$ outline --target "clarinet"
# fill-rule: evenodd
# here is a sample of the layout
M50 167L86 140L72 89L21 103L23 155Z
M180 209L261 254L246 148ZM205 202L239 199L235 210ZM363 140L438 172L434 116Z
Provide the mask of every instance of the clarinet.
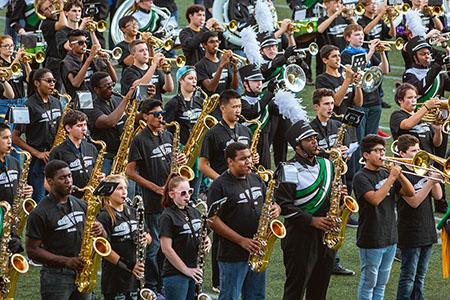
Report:
M204 213L202 213L201 220L200 242L198 251L197 262L197 267L204 271L204 260L206 252L205 249L208 234L207 229L207 204L203 201L199 201L195 206L196 208L201 205L204 206ZM197 282L195 287L196 291L196 300L211 300L212 298L207 294L202 291L202 281L198 283Z
M145 212L144 208L143 199L140 195L135 195L133 202L136 206L136 210L138 226L138 232L136 236L136 262L139 263L145 264L146 246L141 243L142 239L143 239L145 234L144 227L145 218L144 217ZM139 280L139 294L141 299L150 300L156 300L156 294L149 289L144 287L145 283L145 277L141 277Z

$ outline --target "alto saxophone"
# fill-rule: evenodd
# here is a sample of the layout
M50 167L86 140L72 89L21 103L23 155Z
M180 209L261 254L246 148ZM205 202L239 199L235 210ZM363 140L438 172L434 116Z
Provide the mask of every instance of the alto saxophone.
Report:
M81 248L79 257L83 262L83 268L78 274L75 282L80 293L88 293L93 291L96 286L96 275L101 262L101 257L105 257L111 255L111 247L109 241L102 237L94 237L92 231L92 225L95 223L97 215L102 206L102 200L100 196L94 195L94 187L90 186L86 186L79 191L85 190L84 199L88 203Z
M66 136L66 132L64 128L63 121L65 116L72 108L72 99L70 95L66 94L62 94L55 90L54 89L54 93L59 97L63 97L67 99L67 102L64 108L64 110L59 122L56 134L52 145L52 149L57 146L59 145L65 140Z
M208 208L207 204L203 201L199 201L195 206L197 209L199 206L203 206L201 217L200 244L199 244L197 260L197 267L201 269L203 273L204 268L204 264L206 251L205 249L207 240L208 232L207 222ZM211 300L212 298L207 294L202 291L202 282L200 282L195 285L196 289L196 300Z
M9 249L9 243L11 239L11 223L13 219L12 209L8 202L4 201L0 201L0 214L3 214L3 222L1 225L3 228L0 244L0 299L14 299L18 273L23 274L27 272L29 268L28 262L24 256L20 254L12 254Z
M135 240L136 246L136 259L137 263L145 264L146 250L146 246L141 243L142 240L145 234L144 227L145 217L145 213L143 199L141 196L137 195L134 198L133 202L136 206L137 219L138 227L138 233ZM145 283L145 278L139 278L139 292L141 299L150 300L156 300L157 296L153 291L149 289L144 287Z
M281 239L286 236L286 229L284 225L280 220L274 219L270 216L270 208L273 198L274 191L276 184L276 177L275 179L272 173L267 174L270 178L267 189L265 200L262 208L257 231L254 236L253 239L259 242L260 246L259 251L250 253L248 262L252 271L263 272L267 267L276 237Z
M344 197L342 208L341 205L341 188L343 184L341 178L348 170L346 163L342 157L339 147L343 144L345 133L349 125L342 123L338 131L335 143L332 148L328 151L329 155L329 159L333 162L334 168L334 177L331 190L330 203L330 208L327 214L327 218L333 222L332 229L325 231L323 237L323 243L327 245L331 249L336 250L343 246L346 226L350 213L355 213L360 209L355 199L348 195Z
M25 157L25 159L18 185L15 197L14 196L12 211L14 217L13 222L13 227L15 230L17 235L21 236L25 227L27 217L36 206L36 202L30 197L27 198L23 197L23 192L24 188L27 184L29 169L31 161L31 154L28 152L23 150L19 151L17 148L13 148L18 154L23 154Z
M199 87L198 90L203 94L204 98L202 109L201 113L196 123L192 129L191 133L184 147L183 152L187 159L187 164L191 169L194 165L196 160L199 155L200 149L201 144L206 133L208 129L209 129L218 123L217 119L209 114L215 110L218 103L220 95L214 94L209 97Z
M179 174L181 176L185 178L189 181L193 180L195 176L195 175L192 169L187 165L180 165L177 163L177 159L179 151L180 130L180 126L178 122L177 121L173 121L169 123L163 122L164 125L168 127L173 126L175 127L175 132L173 136L172 152L171 159L171 173Z

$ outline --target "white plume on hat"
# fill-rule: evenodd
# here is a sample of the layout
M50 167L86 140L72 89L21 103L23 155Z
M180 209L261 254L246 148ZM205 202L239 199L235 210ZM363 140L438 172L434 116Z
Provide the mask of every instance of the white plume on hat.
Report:
M256 2L255 9L255 18L258 25L258 30L260 33L265 32L274 32L275 30L272 12L266 0L259 0Z
M413 37L420 36L425 37L426 35L426 29L424 25L422 24L422 20L420 16L418 11L410 9L406 14L405 12L406 25L412 33Z
M248 26L241 31L241 36L243 43L243 49L245 53L248 60L253 64L260 65L264 63L264 59L261 54L260 51L260 47L259 43L257 39L256 33L251 26Z
M278 107L280 113L283 117L288 119L294 124L300 120L308 122L308 116L304 106L300 104L304 101L301 99L297 99L291 92L284 90L280 90L275 93L274 102Z

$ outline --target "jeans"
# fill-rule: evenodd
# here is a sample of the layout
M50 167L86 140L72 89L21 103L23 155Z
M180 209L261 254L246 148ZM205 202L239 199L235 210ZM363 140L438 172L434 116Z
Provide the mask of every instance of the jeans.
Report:
M102 171L107 177L111 171L112 167L113 159L104 158L103 164L102 167Z
M149 229L152 240L151 244L147 247L146 251L145 272L145 286L156 292L160 290L161 286L160 265L161 265L158 259L158 253L160 249L159 228L159 220L162 213L149 213L145 212L145 220L146 224Z
M32 198L38 203L45 197L44 180L44 169L45 165L44 161L41 160L33 156L30 165L28 180L28 184L32 186L33 188Z
M369 134L377 134L379 126L381 115L382 109L381 104L373 106L365 107L360 107L357 109L365 113L365 114L361 121L357 129L357 136L359 141L364 137Z
M359 249L360 254L361 276L358 287L358 300L379 300L384 298L384 291L389 278L390 273L396 250L396 244L381 248L368 249L362 248Z
M165 291L165 300L182 300L187 299L185 300L195 299L195 282L190 278L186 276L182 275L175 275L171 276L163 277L163 283Z
M238 300L241 293L242 300L265 300L265 285L266 273L265 271L260 273L251 271L247 261L235 262L225 262L219 261L220 279L220 292L218 300Z
M104 294L104 300L138 300L141 298L139 297L138 296L138 292L129 292L127 293L108 294Z
M66 268L52 268L44 266L40 272L40 288L41 298L47 300L92 300L92 293L84 294L79 293L75 284L76 272L73 270Z
M432 245L415 248L401 248L401 267L397 293L397 299L414 300L424 299L423 293L423 289L426 273L427 273L429 260L432 252Z

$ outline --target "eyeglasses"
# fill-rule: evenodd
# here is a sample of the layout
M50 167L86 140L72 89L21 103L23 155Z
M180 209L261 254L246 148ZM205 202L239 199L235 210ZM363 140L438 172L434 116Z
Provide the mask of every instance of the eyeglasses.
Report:
M88 44L87 43L87 41L85 40L76 40L78 41L73 41L69 43L73 45L78 44L80 46Z
M3 45L0 47L7 49L9 49L14 48L14 44L9 44L7 45Z
M374 148L370 151L378 152L376 153L386 152L386 150L383 146L383 148Z
M150 112L146 113L149 115L153 115L153 117L158 118L161 116L162 116L167 112L164 110L160 111L158 111Z
M112 82L107 84L103 86L98 87L101 88L112 89L116 84L115 82Z
M138 23L134 22L132 23L130 23L125 26L125 28L136 27L140 26L139 25Z
M191 196L193 194L193 190L195 189L191 188L187 190L178 191L174 191L175 193L180 194L180 196L184 197L188 195Z
M42 78L39 80L44 81L50 84L52 83L54 84L56 83L56 79L52 78Z

